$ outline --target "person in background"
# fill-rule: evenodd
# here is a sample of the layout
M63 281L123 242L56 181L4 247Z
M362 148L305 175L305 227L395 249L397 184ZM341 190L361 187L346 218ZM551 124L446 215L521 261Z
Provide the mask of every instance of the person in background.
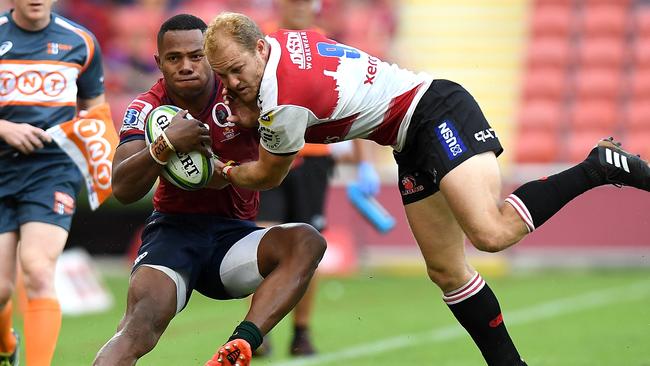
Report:
M77 112L105 103L101 52L95 37L87 29L52 12L53 0L13 0L14 8L0 15L0 60L2 79L0 88L0 365L18 365L18 335L13 331L11 319L12 309L10 300L15 287L16 259L20 260L28 299L24 319L26 363L31 366L50 366L61 325L62 317L54 286L54 272L57 259L64 249L76 204L76 197L83 183L81 174L75 164L52 140L45 130L74 118Z
M259 225L266 226L279 223L298 222L310 224L320 232L324 231L327 225L325 211L328 189L335 162L327 145L317 144L305 144L284 181L277 187L260 193L260 209L257 219ZM315 23L321 4L320 0L275 0L278 22L268 22L263 25L263 32L272 33L279 29L298 30L320 30ZM316 278L313 278L307 291L293 311L293 334L289 349L290 355L303 356L313 355L316 351L310 336L310 321L314 305L317 284ZM354 142L353 160L358 163L358 185L366 195L376 195L379 190L379 178L368 158L367 147L360 140ZM271 351L271 341L267 335L262 345L255 351L254 356L268 356Z

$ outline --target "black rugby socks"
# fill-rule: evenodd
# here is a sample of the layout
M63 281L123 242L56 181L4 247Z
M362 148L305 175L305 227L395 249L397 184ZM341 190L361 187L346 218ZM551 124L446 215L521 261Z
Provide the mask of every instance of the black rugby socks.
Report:
M242 321L235 329L228 341L236 339L242 339L248 342L251 346L251 350L255 350L261 345L263 340L263 336L261 332L257 326L253 323L249 321Z
M522 364L521 358L506 329L499 304L495 295L479 274L477 272L468 283L456 290L444 294L443 299L459 322L468 332L480 350L484 358L489 366L510 366Z
M530 232L539 227L570 201L581 194L597 186L604 184L603 177L595 175L595 169L592 162L587 159L579 164L560 173L529 182L516 189L505 201L512 205L525 222Z

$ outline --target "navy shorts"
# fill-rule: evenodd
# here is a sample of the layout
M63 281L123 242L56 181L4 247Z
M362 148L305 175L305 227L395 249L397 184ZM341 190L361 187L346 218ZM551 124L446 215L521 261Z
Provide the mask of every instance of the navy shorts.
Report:
M136 261L133 266L132 273L142 264L166 267L175 271L187 279L186 298L185 304L189 299L193 289L208 297L223 300L235 298L226 291L220 276L220 267L225 255L236 242L253 232L262 229L250 221L224 218L217 216L198 214L169 214L154 212L146 221L142 236L142 242Z
M401 152L394 152L394 157L398 165L398 183L404 205L413 203L439 192L439 182L450 171L471 157L491 150L498 156L503 150L496 133L489 124L476 101L467 90L458 84L447 80L434 80L417 105L409 126L404 147Z
M56 225L69 230L76 205L76 198L82 186L83 179L76 165L69 159L56 162L54 157L50 160L48 156L21 155L15 158L0 157L0 233L17 231L20 226L28 222L42 222Z
M257 217L257 221L268 221L281 223L296 222L310 224L320 232L324 230L326 226L324 211L326 195L330 177L333 173L334 161L331 156L305 156L301 164L290 170L287 176L279 186L270 190L260 192L260 209Z

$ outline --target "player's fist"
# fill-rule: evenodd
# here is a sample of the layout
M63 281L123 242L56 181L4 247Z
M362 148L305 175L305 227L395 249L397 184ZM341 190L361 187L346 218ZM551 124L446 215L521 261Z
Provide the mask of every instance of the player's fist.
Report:
M209 157L213 154L210 149L211 145L211 141L210 132L207 125L189 115L187 110L181 110L172 118L169 125L165 130L166 135L176 151L183 153L188 153L192 151L199 151L204 155Z
M15 123L4 120L0 120L0 138L15 149L24 154L29 154L44 147L44 143L52 143L52 138L48 133L42 129L26 123Z
M206 186L206 188L217 189L222 189L229 185L230 183L226 173L224 173L224 168L228 166L232 167L237 164L233 161L225 162L221 161L216 155L212 155L211 161L213 166L214 173L210 181Z
M245 104L241 99L234 96L226 87L222 91L225 105L228 105L232 112L226 119L229 122L234 123L243 128L256 128L258 124L258 119L260 115L260 111L256 103L249 103Z

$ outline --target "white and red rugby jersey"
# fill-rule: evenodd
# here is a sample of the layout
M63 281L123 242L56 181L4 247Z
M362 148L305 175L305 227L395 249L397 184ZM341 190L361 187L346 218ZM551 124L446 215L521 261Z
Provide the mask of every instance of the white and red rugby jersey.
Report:
M338 43L315 31L300 31L280 30L266 37L270 47L270 54L261 83L258 104L261 110L260 125L261 143L269 152L281 154L299 151L305 143L332 143L357 138L370 139L382 145L389 145L398 151L402 149L410 120L416 105L432 81L432 77L423 73L417 74L382 61L355 48Z

